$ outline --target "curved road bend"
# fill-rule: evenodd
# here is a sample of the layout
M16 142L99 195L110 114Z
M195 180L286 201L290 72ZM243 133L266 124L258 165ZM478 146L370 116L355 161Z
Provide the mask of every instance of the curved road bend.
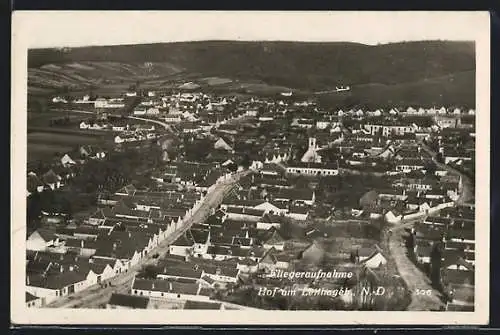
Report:
M173 132L173 131L170 125L166 123L159 120L147 118L131 116L127 116L127 118L131 119L140 120L142 121L154 123L159 125L171 132ZM86 114L95 114L97 113L92 111L76 110L60 110L63 112L68 112Z
M135 266L128 271L112 278L109 282L113 286L108 286L103 288L98 285L95 285L84 290L57 300L45 306L51 308L98 308L102 305L107 303L112 293L128 293L131 287L132 281L138 271L145 265L154 264L156 260L151 257L157 253L161 255L165 254L169 249L169 245L190 228L193 223L202 221L210 215L212 208L216 207L222 202L223 198L233 187L238 182L239 178L248 173L248 171L244 171L234 175L229 179L218 184L211 192L207 194L198 210L189 218L185 222L182 228L169 236L163 241Z

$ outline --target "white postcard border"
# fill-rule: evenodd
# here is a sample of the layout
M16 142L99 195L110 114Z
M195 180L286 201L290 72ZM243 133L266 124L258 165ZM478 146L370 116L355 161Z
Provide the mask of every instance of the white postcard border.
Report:
M490 172L490 29L488 12L468 12L467 21L462 23L474 30L476 38L476 116L477 128L476 157L477 161L476 182L476 241L475 312L452 312L368 311L230 311L144 310L78 309L37 309L27 308L25 302L25 232L27 137L27 51L33 36L28 36L30 23L28 13L16 12L13 16L12 43L12 84L11 137L11 322L15 324L134 324L138 325L145 324L159 325L176 324L190 325L195 324L206 324L249 325L256 324L279 325L346 325L427 324L442 325L449 324L464 325L487 324L489 316L489 274L490 212L489 208ZM430 20L428 29L440 29L440 23ZM202 15L198 12L189 12L193 17ZM147 27L134 27L134 29L147 29ZM71 14L77 16L82 12L75 12ZM44 15L52 15L49 11Z

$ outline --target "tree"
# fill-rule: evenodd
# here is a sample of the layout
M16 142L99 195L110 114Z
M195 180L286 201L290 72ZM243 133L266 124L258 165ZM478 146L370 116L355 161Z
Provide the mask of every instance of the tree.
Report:
M437 168L436 164L432 161L430 161L426 163L424 168L427 176L434 176L437 169Z
M415 233L411 232L407 238L407 247L409 255L413 258L415 257L414 250L415 245L416 241L415 242L416 238Z
M442 242L437 242L433 244L431 254L431 280L434 287L440 287L441 285L441 271L442 255L442 251L443 247Z
M139 274L139 276L145 279L155 279L159 273L159 269L156 266L152 265L146 265L146 266L142 268Z
M251 164L250 158L247 153L243 157L242 161L241 162L241 166L242 166L246 169L248 169L249 168Z
M442 163L444 163L444 159L442 154L443 153L439 152L437 153L435 158L437 162Z
M227 167L230 171L235 172L237 171L238 167L235 163L231 162L231 163L227 165Z

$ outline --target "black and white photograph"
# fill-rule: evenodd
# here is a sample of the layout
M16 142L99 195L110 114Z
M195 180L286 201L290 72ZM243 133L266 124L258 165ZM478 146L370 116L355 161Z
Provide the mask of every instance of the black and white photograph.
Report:
M236 323L301 324L486 323L488 318L489 260L489 14L480 12L194 12L189 11L15 12L13 16L13 92L11 160L12 218L12 321L21 323L132 324L175 324Z

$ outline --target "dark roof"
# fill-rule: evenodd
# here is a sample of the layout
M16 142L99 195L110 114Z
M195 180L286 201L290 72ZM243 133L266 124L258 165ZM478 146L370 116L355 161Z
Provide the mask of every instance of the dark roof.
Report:
M457 285L467 284L474 285L474 278L475 274L474 271L465 270L451 269L447 268L443 270L442 278L443 277L444 282L452 284Z
M55 229L45 228L39 228L39 229L35 231L41 236L44 241L50 241L56 238L55 232L56 233Z
M60 177L51 169L42 176L43 181L48 184L52 184L58 182L60 179Z
M208 309L217 310L221 309L222 304L221 303L211 302L207 302L197 301L187 300L184 306L184 309L200 310L204 310Z
M195 283L183 283L174 281L157 279L153 280L147 279L143 279L135 278L132 289L136 289L150 291L168 292L172 293L183 294L197 295L199 288L199 284Z
M191 266L188 264L184 264L182 263L176 266L165 266L161 274L174 277L192 278L197 279L201 278L202 272L200 269L195 269L195 266Z
M281 223L286 222L286 217L281 215L277 215L268 213L266 214L265 214L259 222L266 223Z
M299 189L295 188L293 189L282 189L278 192L274 194L273 193L273 198L276 199L301 200L311 200L313 196L314 192L313 190L306 188Z
M469 305L464 305L458 304L450 303L446 306L446 310L449 311L468 312L472 312L475 310L473 304Z
M232 206L230 205L238 206L247 207L251 208L259 205L266 202L266 201L262 199L258 199L246 200L233 198L223 199L223 204L225 205Z
M136 309L146 309L149 303L149 298L140 296L129 295L125 294L113 293L110 298L108 302L109 305L120 306L130 307Z
M203 244L207 242L209 235L209 230L190 229L187 233L187 236L192 238L192 239L195 243L199 243Z
M230 206L228 206L226 210L227 213L241 214L245 215L256 216L262 216L265 212L264 210L260 210L251 208L242 208Z
M310 210L311 209L307 206L291 206L289 212L292 214L308 214Z
M25 292L25 302L30 302L34 300L41 299L38 297L33 295L28 292Z
M136 251L139 252L143 250L148 244L151 234L140 231L114 231L109 235L100 235L97 240L97 248L96 255L122 259L131 259ZM115 244L117 248L113 248Z
M65 246L68 247L79 248L94 249L97 247L97 243L96 242L92 240L74 239L67 239L65 243Z
M172 244L172 245L177 246L192 246L194 243L193 239L187 236L185 235L187 234L183 234L176 240Z
M285 240L285 238L280 234L278 230L273 227L267 231L266 237L265 235L262 239L266 244L280 243L283 243Z
M35 191L38 186L42 186L45 184L34 174L28 174L27 179L27 187L28 191Z
M68 271L53 275L45 277L41 276L36 276L30 277L30 286L41 287L51 289L61 289L68 286L85 280L87 274L77 271Z

